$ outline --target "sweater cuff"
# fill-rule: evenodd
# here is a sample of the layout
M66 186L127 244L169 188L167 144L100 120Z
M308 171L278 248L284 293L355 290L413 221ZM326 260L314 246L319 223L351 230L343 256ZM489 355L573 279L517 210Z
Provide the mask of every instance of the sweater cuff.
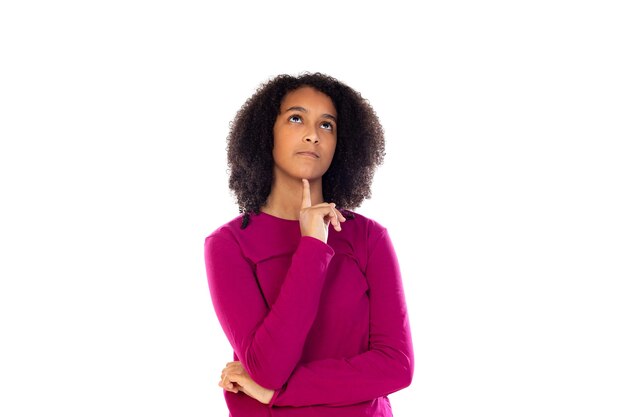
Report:
M331 259L335 253L332 247L318 239L313 237L307 236L301 236L300 246L307 248L315 248L316 250L320 250L326 253Z

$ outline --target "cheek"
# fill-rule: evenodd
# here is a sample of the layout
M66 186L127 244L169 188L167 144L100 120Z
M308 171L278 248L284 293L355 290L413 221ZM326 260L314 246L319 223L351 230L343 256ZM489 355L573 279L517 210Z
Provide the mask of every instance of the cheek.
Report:
M273 144L273 150L274 156L278 156L281 154L286 152L286 150L290 145L290 137L287 132L281 131L281 129L274 129Z
M329 144L328 150L328 154L332 157L333 157L336 151L336 139Z
M274 140L273 149L272 151L274 159L280 158L285 152L285 147L283 143L279 140L279 141Z

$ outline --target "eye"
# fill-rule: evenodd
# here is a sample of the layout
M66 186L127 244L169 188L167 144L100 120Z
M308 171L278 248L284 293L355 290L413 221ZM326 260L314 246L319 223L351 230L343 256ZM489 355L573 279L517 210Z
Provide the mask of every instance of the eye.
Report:
M322 128L327 130L332 131L334 130L334 125L330 122L322 122L321 125Z
M298 123L302 123L302 118L298 115L291 115L288 120L291 122Z

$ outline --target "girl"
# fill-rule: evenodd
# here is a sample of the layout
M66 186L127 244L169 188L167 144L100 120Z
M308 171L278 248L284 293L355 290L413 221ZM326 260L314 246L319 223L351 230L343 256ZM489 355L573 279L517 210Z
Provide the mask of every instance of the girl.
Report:
M205 258L209 287L216 314L234 351L234 360L223 369L219 385L223 388L231 417L281 416L321 416L326 417L393 416L387 395L410 385L414 369L411 336L399 265L387 230L376 222L351 211L368 198L375 168L382 163L384 155L383 130L373 109L361 95L340 81L320 73L305 73L298 76L281 75L263 84L238 112L232 124L228 139L229 186L236 196L241 214L209 235L205 242Z

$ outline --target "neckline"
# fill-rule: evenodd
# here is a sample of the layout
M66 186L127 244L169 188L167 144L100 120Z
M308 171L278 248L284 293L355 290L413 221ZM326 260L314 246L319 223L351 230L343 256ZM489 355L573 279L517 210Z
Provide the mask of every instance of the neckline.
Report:
M294 222L299 223L299 220L297 219L289 219L281 218L265 212L260 211L258 215L258 216L262 216L261 215L269 217L269 218L285 222L294 223Z

